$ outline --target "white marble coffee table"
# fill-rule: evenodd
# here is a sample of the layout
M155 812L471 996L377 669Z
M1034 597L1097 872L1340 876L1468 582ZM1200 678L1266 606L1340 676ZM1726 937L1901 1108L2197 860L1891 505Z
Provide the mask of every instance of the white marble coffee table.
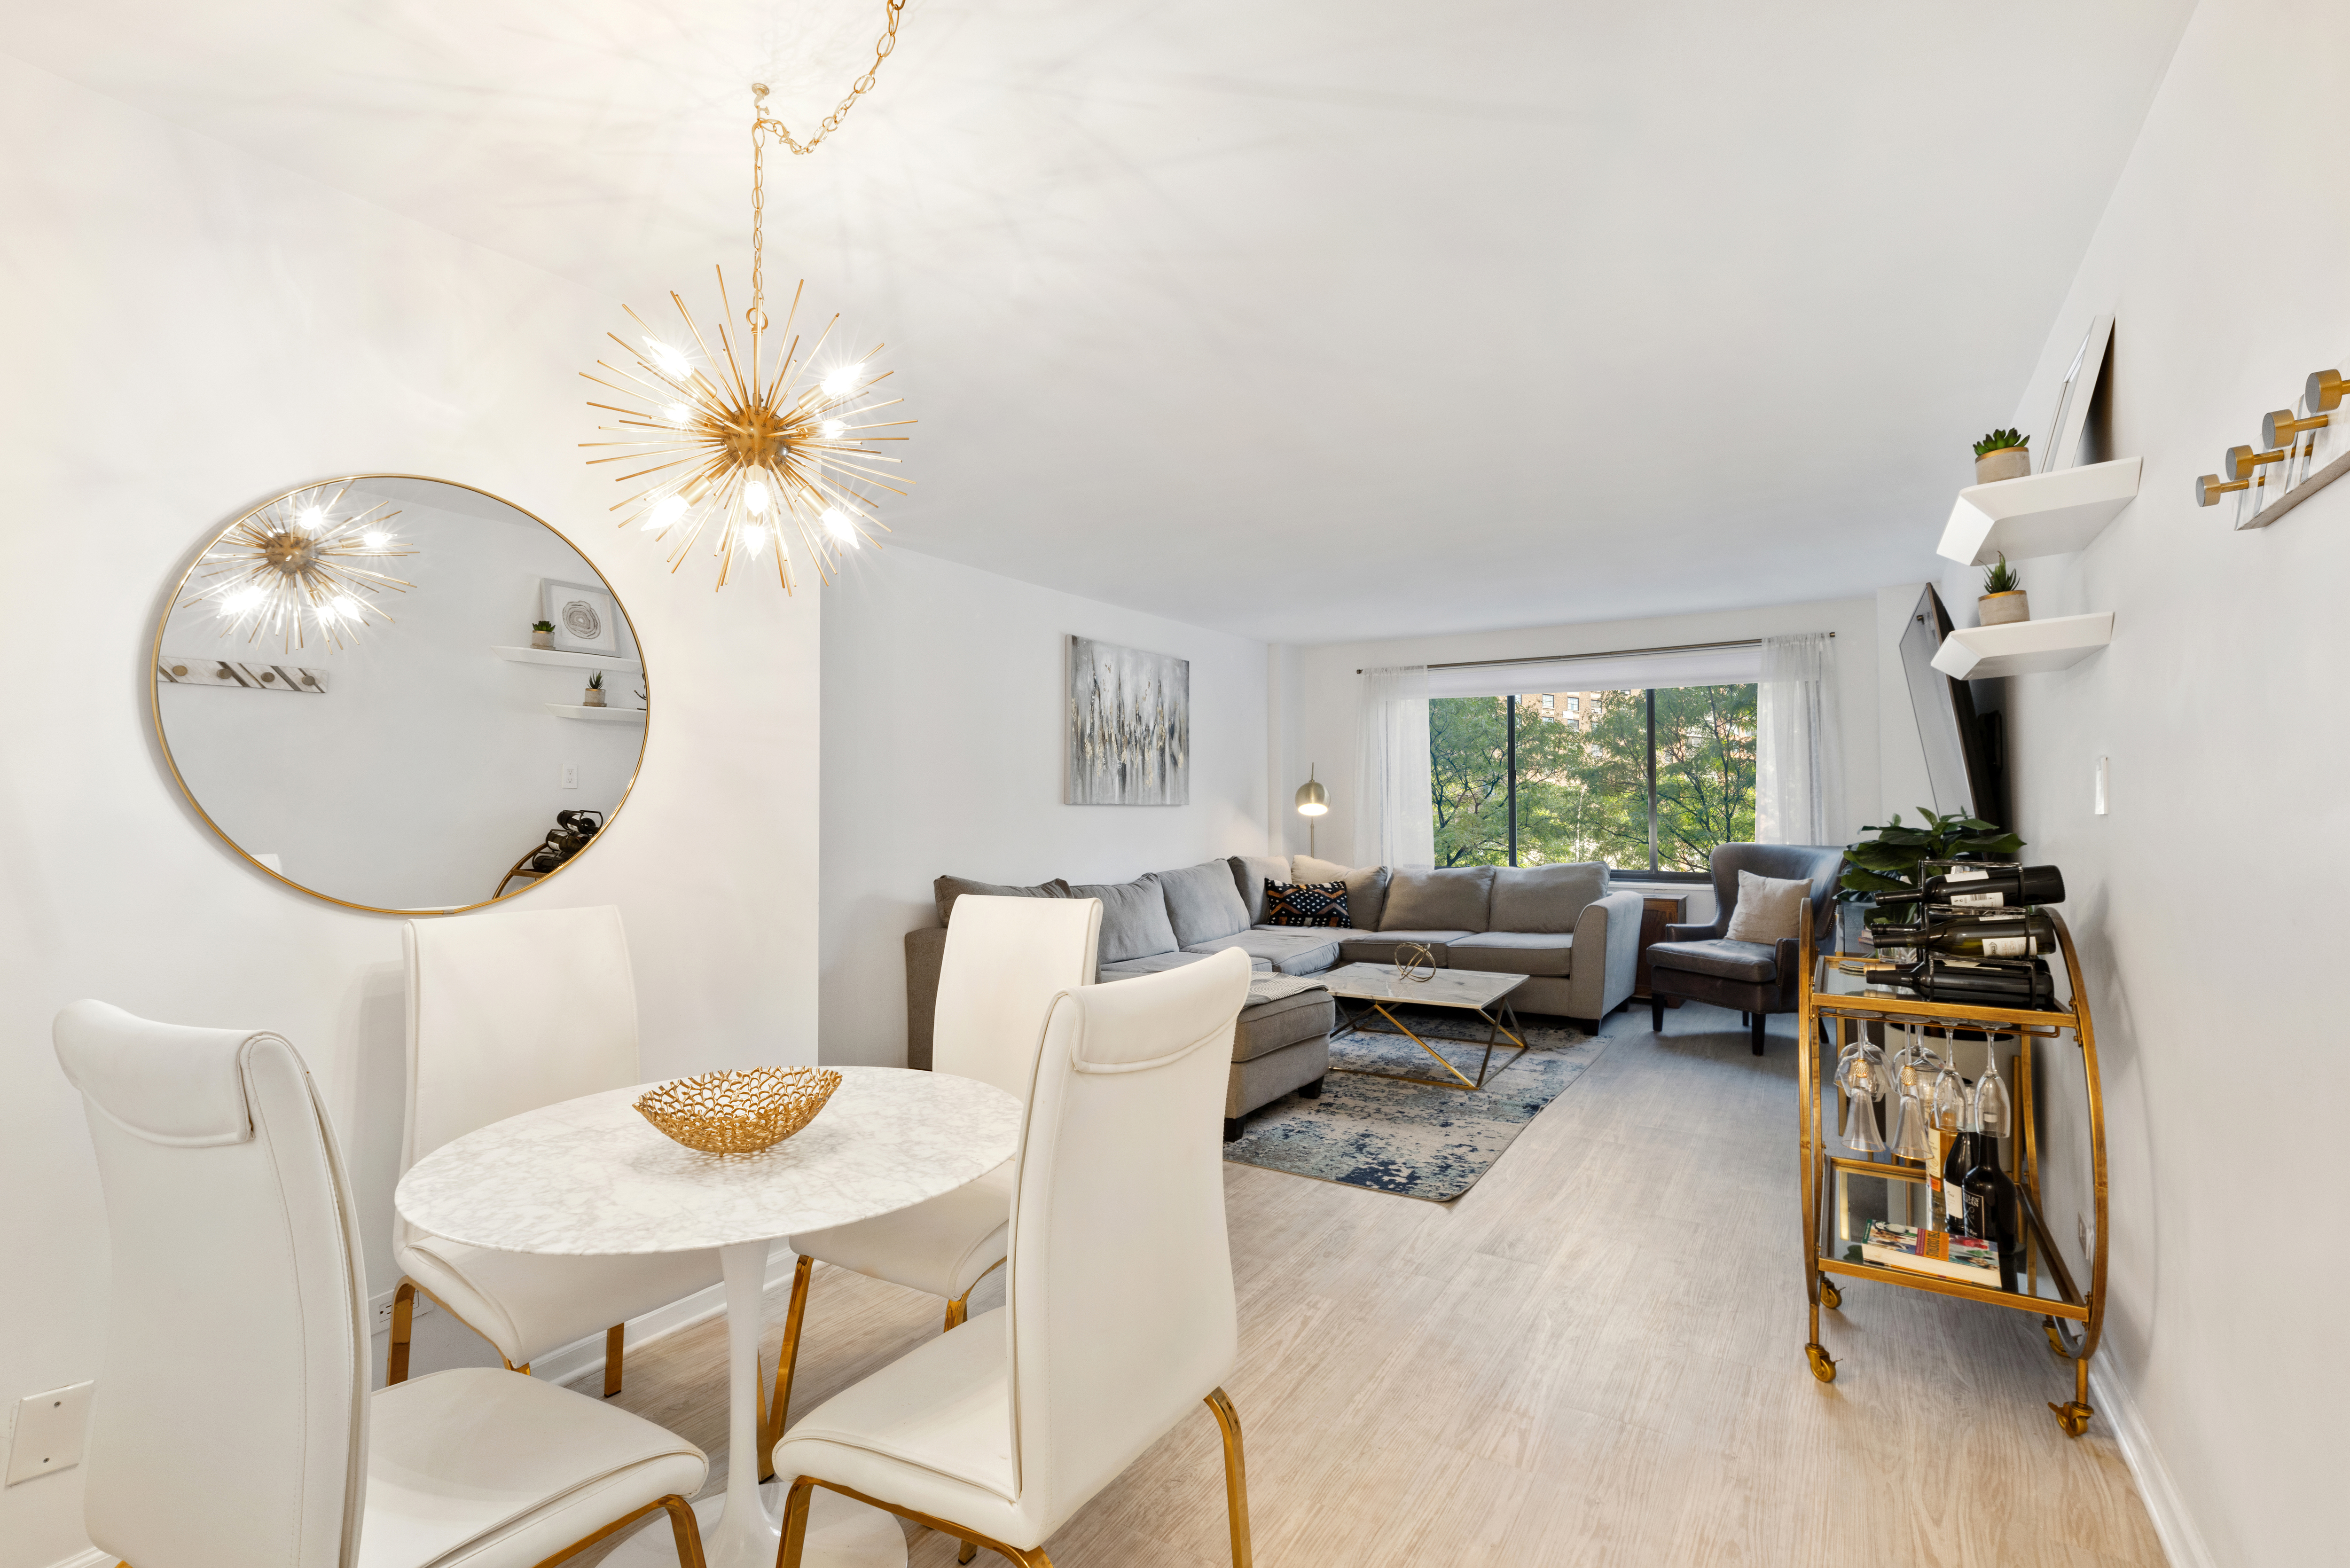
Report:
M959 1187L1001 1164L1016 1151L1024 1106L1014 1096L978 1081L927 1072L851 1066L821 1114L795 1137L754 1156L704 1156L669 1140L632 1108L642 1087L613 1091L541 1108L476 1130L420 1159L399 1182L394 1203L410 1223L449 1239L494 1249L564 1255L632 1254L719 1249L723 1270L729 1334L730 1444L725 1497L701 1504L708 1568L772 1568L780 1532L758 1490L759 1348L765 1263L775 1240L897 1210ZM807 1568L905 1568L904 1535L893 1516L819 1490L825 1511L811 1520ZM659 1534L657 1559L674 1563L666 1531Z
M1506 997L1524 982L1524 975L1440 968L1415 980L1401 978L1392 963L1356 962L1315 976L1336 998L1367 1002L1369 1005L1358 1012L1344 1013L1334 1035L1357 1027L1367 1033L1394 1033L1410 1039L1449 1073L1451 1080L1333 1065L1330 1070L1474 1092L1485 1086L1496 1040L1506 1035L1516 1048L1512 1063L1528 1048L1525 1041L1501 1020L1522 1028ZM1473 1081L1390 1011L1390 1003L1415 1004L1471 1012L1490 1024L1479 1073ZM1366 1022L1374 1011L1393 1027L1379 1030Z

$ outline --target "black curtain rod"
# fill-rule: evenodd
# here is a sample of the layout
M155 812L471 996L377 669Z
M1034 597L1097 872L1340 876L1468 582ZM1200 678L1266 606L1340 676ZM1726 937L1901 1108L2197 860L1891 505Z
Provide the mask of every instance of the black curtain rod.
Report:
M1424 668L1434 670L1563 662L1639 656L1643 655L1760 646L1764 639L1755 638L1577 654L1430 663ZM1359 667L1355 672L1361 675L1365 670ZM1832 639L1837 634L1831 630L1827 635Z

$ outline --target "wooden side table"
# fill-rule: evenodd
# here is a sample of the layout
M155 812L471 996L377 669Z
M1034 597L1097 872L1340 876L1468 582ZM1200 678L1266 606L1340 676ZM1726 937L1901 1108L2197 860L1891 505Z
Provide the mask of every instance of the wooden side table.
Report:
M1687 895L1643 892L1644 906L1634 998L1644 1001L1651 998L1648 948L1664 939L1667 924L1686 923ZM1665 1004L1676 1008L1681 1005L1681 997L1668 997Z

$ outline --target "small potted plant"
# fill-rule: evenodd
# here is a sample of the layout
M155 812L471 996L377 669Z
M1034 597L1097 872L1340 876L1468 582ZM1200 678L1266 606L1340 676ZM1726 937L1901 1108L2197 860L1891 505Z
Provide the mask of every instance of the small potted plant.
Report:
M603 672L599 670L591 675L582 699L584 706L599 708L606 706L606 699L603 688Z
M2021 587L2020 576L2007 562L2002 552L1996 565L1985 569L1983 595L1979 598L1979 624L1987 627L2029 620L2028 596Z
M1995 430L1973 444L1978 483L1990 483L2025 476L2032 471L2027 438L2013 429Z
M536 649L553 649L552 635L555 628L551 621L542 619L532 623L529 647Z

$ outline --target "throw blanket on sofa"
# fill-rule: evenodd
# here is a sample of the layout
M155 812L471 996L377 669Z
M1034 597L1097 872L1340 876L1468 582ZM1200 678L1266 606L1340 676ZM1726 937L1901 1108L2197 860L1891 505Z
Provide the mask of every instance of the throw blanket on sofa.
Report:
M1317 977L1265 973L1253 975L1251 980L1248 1001L1251 1004L1275 1001L1323 987L1323 981Z

